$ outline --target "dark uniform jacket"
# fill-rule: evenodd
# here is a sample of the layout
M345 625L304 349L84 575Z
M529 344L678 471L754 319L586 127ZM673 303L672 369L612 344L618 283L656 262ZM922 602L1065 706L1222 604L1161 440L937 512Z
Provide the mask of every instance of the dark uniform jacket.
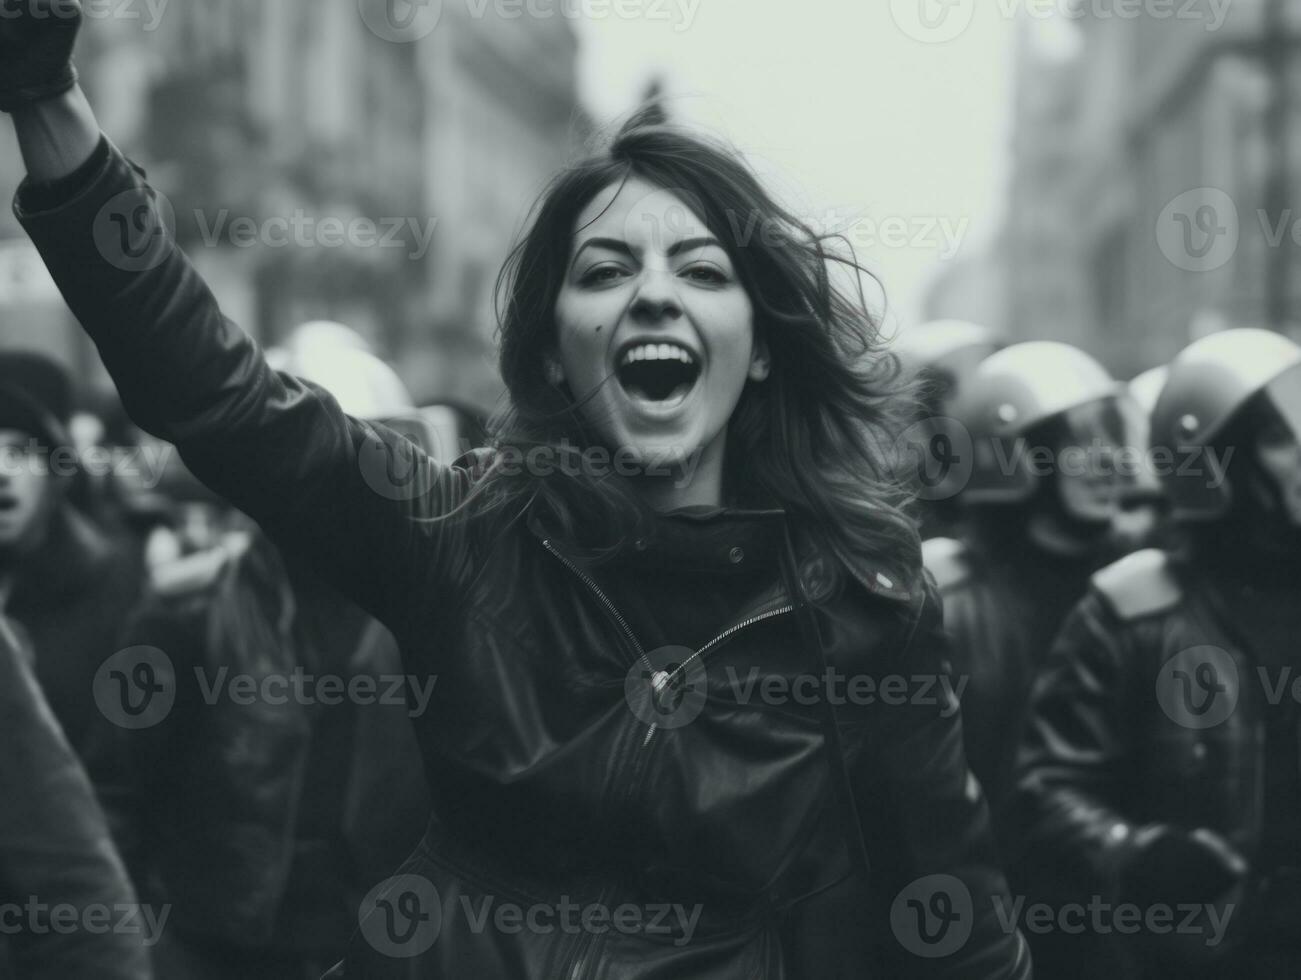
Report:
M997 828L1001 823L1001 812L1012 788L1016 752L1031 687L1064 616L1085 592L1092 566L1089 560L1054 557L1030 546L991 548L953 539L930 539L923 546L926 565L936 578L944 604L945 627L951 639L954 685L963 685L961 692L964 736L969 763L989 799Z
M1247 899L1235 909L1229 941L1249 929L1256 949L1272 946L1296 947L1297 865L1301 846L1297 708L1288 683L1300 660L1292 649L1301 617L1289 599L1296 586L1275 583L1275 595L1260 605L1261 615L1292 618L1293 633L1278 628L1271 637L1235 611L1236 577L1215 568L1172 559L1164 551L1138 552L1097 574L1090 593L1071 614L1035 689L1018 765L1017 815L1027 866L1038 867L1056 882L1058 901L1093 896L1114 904L1123 893L1122 883L1150 828L1166 824L1186 834L1203 827L1218 834L1244 857L1254 872ZM1108 954L1128 960L1148 952L1129 950L1113 935ZM1259 928L1263 915L1292 917L1292 926ZM1225 966L1230 975L1244 967L1245 959Z

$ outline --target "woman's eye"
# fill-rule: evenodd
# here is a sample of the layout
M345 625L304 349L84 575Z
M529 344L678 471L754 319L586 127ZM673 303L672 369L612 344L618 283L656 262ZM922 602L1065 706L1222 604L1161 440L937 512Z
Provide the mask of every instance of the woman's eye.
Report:
M697 265L687 269L684 273L687 277L697 281L718 284L728 282L728 276L715 266L707 265Z
M622 275L623 271L619 266L607 265L593 268L584 273L580 281L584 285L599 285L614 281Z

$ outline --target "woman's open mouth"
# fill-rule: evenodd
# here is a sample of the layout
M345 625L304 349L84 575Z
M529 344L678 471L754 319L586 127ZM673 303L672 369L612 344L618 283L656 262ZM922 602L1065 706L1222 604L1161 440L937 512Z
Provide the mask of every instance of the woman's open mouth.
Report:
M695 355L688 349L674 342L636 344L626 349L620 358L616 370L618 381L630 397L643 401L668 404L684 399L700 377L702 367Z

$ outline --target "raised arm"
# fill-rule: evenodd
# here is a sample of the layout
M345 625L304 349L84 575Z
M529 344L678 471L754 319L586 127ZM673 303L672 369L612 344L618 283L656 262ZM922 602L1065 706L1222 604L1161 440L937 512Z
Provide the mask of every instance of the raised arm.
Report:
M325 578L395 628L409 590L437 585L428 576L454 567L463 535L449 523L417 520L446 513L464 498L472 479L465 469L440 467L400 435L346 416L328 393L270 369L256 343L223 315L209 289L174 242L158 197L137 168L103 137L66 61L76 26L54 10L80 12L74 0L48 0L49 17L33 18L31 1L4 0L0 29L0 106L13 113L29 173L18 194L14 209L39 250L73 313L92 337L131 417L144 429L176 444L190 468L204 483L260 522L277 543L311 557Z
M0 110L12 114L29 178L43 183L67 176L88 160L100 139L99 129L88 103L77 84L77 72L70 60L82 19L80 3L75 0L0 0L0 106Z

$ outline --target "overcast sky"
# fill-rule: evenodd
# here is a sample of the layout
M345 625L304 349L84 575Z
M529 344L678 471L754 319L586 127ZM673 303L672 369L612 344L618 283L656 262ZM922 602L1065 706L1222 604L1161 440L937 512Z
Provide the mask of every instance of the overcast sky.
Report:
M956 5L948 22L927 31L916 18L919 3L945 10L936 0L626 0L623 11L642 10L641 17L618 17L619 0L587 0L588 15L575 21L581 43L581 86L586 103L602 120L630 111L652 75L663 74L674 112L721 132L748 153L761 170L798 189L797 210L848 222L870 265L884 280L892 308L905 324L915 319L925 282L954 251L983 248L998 226L1005 187L1013 24L1010 3Z

